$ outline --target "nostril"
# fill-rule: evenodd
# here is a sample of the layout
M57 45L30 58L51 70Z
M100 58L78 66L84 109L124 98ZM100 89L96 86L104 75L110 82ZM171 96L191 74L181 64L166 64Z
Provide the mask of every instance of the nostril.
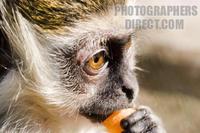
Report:
M133 98L133 95L134 93L132 89L125 87L127 86L122 86L122 90L125 94L129 101L130 102L132 102Z

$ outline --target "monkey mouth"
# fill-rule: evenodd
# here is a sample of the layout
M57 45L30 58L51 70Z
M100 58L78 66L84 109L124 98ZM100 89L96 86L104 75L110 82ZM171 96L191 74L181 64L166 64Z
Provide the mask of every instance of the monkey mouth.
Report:
M112 112L107 114L99 114L91 113L81 112L81 115L85 116L85 117L93 122L101 122L105 120Z
M98 97L94 97L96 98L90 100L90 103L87 104L80 107L79 110L80 115L81 115L87 118L93 122L101 122L103 121L115 111L131 107L132 105L132 103L129 103L126 97L125 98L123 94L122 96L116 92L107 92L101 94L100 93ZM106 94L107 93L109 93L109 97L108 94ZM94 102L91 102L92 100Z
M106 110L102 111L104 109L95 109L93 108L92 110L84 109L85 108L80 109L80 114L90 120L95 123L96 122L102 122L111 115L114 111L126 108L128 108L128 106L122 106L122 107L110 108Z

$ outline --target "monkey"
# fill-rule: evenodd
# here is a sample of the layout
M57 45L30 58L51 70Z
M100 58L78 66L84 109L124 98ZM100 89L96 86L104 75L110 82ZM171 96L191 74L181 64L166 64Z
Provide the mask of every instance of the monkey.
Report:
M136 66L136 51L135 47L136 31L125 29L122 16L114 16L112 8L118 5L124 5L130 3L125 0L32 0L0 0L1 40L1 47L0 62L1 66L0 79L0 132L5 133L98 133L107 133L106 129L100 123L108 117L113 112L121 109L133 107L138 94L139 88L135 72ZM125 118L130 124L122 123L123 133L165 133L165 130L159 118L152 112L150 108L141 105L137 107L136 112Z

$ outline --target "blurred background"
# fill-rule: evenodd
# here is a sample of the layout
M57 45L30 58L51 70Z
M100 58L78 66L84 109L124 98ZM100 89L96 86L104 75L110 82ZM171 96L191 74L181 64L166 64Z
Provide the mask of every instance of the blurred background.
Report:
M141 31L138 35L137 45L138 55L138 62L137 66L143 70L137 71L138 76L140 85L140 91L138 103L149 106L161 117L164 124L166 128L169 133L200 133L200 64L200 11L198 8L198 16L183 17L185 24L184 30L147 30ZM160 0L137 0L141 3L139 4L148 5L196 5L200 9L200 0L192 0L188 1L184 0L176 0L172 1Z

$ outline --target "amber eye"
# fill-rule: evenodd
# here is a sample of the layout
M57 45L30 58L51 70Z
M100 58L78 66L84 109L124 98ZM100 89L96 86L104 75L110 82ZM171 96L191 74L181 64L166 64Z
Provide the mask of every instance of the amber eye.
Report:
M95 74L99 72L104 66L107 62L106 52L105 51L101 51L97 53L88 59L85 65L85 71L90 74Z

